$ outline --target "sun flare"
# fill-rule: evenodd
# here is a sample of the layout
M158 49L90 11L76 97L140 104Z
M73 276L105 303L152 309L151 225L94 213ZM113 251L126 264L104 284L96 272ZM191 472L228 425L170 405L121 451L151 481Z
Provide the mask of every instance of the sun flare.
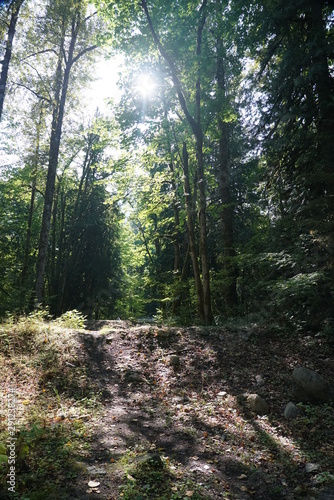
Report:
M139 93L142 97L147 98L151 96L154 92L156 87L156 83L151 74L147 73L143 73L143 74L138 75L136 88Z

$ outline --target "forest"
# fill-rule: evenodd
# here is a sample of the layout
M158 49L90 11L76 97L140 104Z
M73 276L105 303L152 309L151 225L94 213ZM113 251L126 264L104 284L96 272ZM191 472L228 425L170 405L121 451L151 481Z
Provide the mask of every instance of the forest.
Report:
M0 0L0 498L4 500L252 500L332 500L334 491L334 0Z
M175 323L220 324L228 318L242 317L250 321L274 320L302 328L333 329L333 145L334 141L333 80L333 0L244 2L237 0L107 2L15 0L2 2L1 15L2 60L0 90L1 143L0 212L0 314L27 313L39 305L48 308L54 317L74 308L95 319L157 316ZM94 106L94 96L85 93L95 76L97 63L103 61L117 72L119 92L109 97L102 110ZM122 58L121 71L115 63L116 58Z

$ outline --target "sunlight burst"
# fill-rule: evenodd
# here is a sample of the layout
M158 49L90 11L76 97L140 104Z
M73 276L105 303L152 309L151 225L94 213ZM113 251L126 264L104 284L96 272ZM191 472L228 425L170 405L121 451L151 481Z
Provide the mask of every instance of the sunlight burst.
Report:
M154 92L156 88L156 83L152 76L148 73L144 73L139 75L137 79L137 83L136 87L137 91L141 94L142 97L147 98L151 96Z

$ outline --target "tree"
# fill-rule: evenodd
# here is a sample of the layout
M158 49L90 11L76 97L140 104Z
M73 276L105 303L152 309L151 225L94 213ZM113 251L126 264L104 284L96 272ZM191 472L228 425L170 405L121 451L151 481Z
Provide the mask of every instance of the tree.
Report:
M209 267L207 243L206 196L203 151L203 132L201 124L201 80L200 59L202 48L202 34L206 19L207 0L204 0L199 9L199 15L197 29L197 40L196 47L197 69L195 99L195 108L196 118L193 117L189 110L175 64L171 56L167 53L160 40L154 27L148 8L146 0L142 0L141 4L146 16L149 27L156 46L162 56L168 65L181 108L191 128L196 140L196 149L198 176L199 198L199 212L200 240L199 244L200 248L203 284L196 278L197 296L202 298L198 300L199 314L207 324L211 324L213 320L211 305L210 274Z
M263 193L270 224L265 248L271 253L270 273L266 272L275 281L270 286L267 280L266 302L270 296L276 310L284 311L285 316L304 317L310 314L318 323L332 299L331 287L333 282L330 269L333 258L333 161L333 78L329 69L333 60L333 32L331 20L334 2L319 1L285 3L277 0L268 2L253 2L247 6L235 1L236 7L240 6L240 27L248 18L248 55L254 59L253 87L258 103L259 129L253 132L260 138L265 187Z
M6 92L8 73L9 68L12 55L13 42L16 30L16 26L19 14L20 9L24 1L25 0L12 0L9 5L8 9L10 16L5 51L3 59L1 62L2 66L0 77L0 122L2 116L4 101Z
M55 78L55 88L53 106L53 113L51 131L49 157L49 161L44 208L42 220L36 276L36 295L37 303L41 303L43 299L43 282L46 263L48 243L52 211L52 207L61 136L65 107L70 75L73 65L85 54L90 51L94 50L97 46L96 44L79 48L79 52L75 53L78 37L83 29L88 18L85 18L85 5L81 2L70 4L59 1L56 6L58 10L56 13L59 17L61 22L60 26L58 56ZM69 31L69 43L67 44L67 39ZM55 5L51 7L54 9Z

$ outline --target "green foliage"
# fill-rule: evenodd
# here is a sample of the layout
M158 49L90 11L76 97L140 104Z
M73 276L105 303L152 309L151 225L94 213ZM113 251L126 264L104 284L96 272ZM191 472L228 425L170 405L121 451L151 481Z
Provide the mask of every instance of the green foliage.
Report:
M1 443L0 444L0 467L1 465L1 464L6 463L8 462L7 451L6 447Z
M302 422L310 427L310 428L315 425L321 424L322 428L326 428L326 426L330 426L332 424L332 420L333 406L329 404L315 405L311 405L303 403L298 403L298 407L299 407L303 415L301 418Z
M42 323L51 319L50 311L51 310L47 307L44 308L39 306L34 309L26 318L22 317L21 316L20 321L24 322L28 322L28 323L33 325L36 324L36 325Z
M31 426L24 428L18 430L18 438L16 442L16 473L20 478L17 485L17 491L21 498L26 498L30 500L41 500L47 498L56 500L56 498L63 499L68 498L68 494L64 490L64 486L58 482L60 475L69 480L77 476L79 468L75 461L78 439L75 433L76 424L72 427L58 425L52 428L46 428L42 422L35 422ZM7 471L0 471L1 477Z
M82 329L85 327L85 323L86 317L80 312L75 309L74 310L63 313L60 317L55 320L55 323L61 327L65 328L76 329Z
M151 499L162 500L184 500L186 493L192 490L192 498L199 500L203 497L196 491L198 487L189 481L183 482L176 478L169 465L169 459L158 464L154 461L149 460L144 456L138 456L133 458L129 457L123 465L125 469L124 483L120 488L121 497L127 500Z
M327 484L327 485L334 484L334 475L329 472L325 471L320 473L315 476L315 483L320 485Z

